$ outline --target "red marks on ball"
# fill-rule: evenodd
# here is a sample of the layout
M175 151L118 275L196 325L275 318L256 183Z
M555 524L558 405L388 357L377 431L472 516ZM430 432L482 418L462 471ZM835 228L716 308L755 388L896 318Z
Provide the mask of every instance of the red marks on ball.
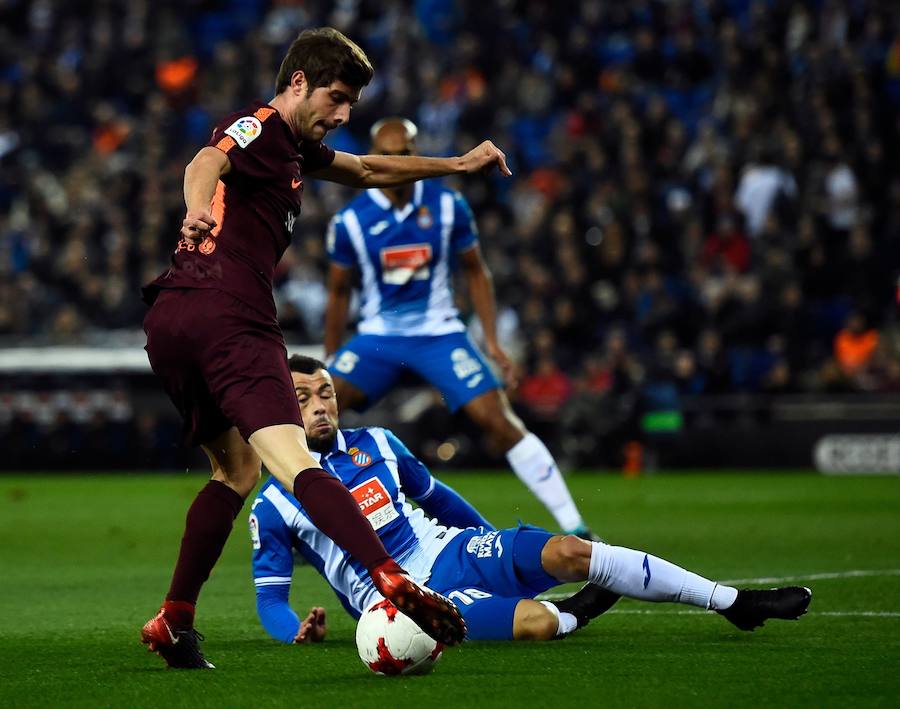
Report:
M389 622L394 622L399 611L395 605L386 599L371 607L368 612L373 612L380 609L383 609Z
M441 654L444 648L444 645L438 641L434 649L431 653L430 658L433 662L436 661Z
M380 637L377 644L378 660L374 662L367 663L372 671L386 675L401 675L404 669L413 664L412 659L408 659L399 660L391 655L386 645L384 637Z

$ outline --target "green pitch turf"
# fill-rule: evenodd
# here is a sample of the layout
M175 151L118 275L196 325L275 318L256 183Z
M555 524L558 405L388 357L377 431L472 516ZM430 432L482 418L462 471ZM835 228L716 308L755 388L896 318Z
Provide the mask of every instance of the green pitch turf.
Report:
M570 477L570 485L590 523L610 541L652 552L716 579L779 579L750 585L801 582L815 591L810 613L798 622L772 622L754 633L741 633L718 616L677 606L625 602L568 640L546 643L473 643L446 652L433 675L398 679L373 676L358 661L353 641L354 626L327 588L307 566L296 573L292 601L298 610L321 604L329 610L330 638L321 646L281 646L268 638L256 621L245 510L202 598L197 625L206 635L205 651L219 668L209 672L169 671L137 641L141 624L155 612L166 589L179 542L185 509L204 479L199 476L0 476L0 707L359 707L481 707L780 706L896 706L900 692L900 485L897 478L829 478L799 474L664 475L627 480L614 476L582 474ZM498 525L513 525L518 519L549 525L549 517L510 474L444 476Z

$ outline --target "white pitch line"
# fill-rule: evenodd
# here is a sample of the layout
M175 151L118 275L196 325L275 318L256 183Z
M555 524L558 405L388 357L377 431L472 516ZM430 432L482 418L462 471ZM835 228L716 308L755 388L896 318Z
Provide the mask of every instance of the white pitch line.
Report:
M900 611L828 611L818 612L813 610L807 613L811 616L848 617L868 617L891 618L900 618ZM700 609L694 610L656 610L634 609L624 609L618 610L612 609L604 615L616 614L631 615L697 615L702 614L711 613L714 611L705 611Z
M900 575L900 569L885 569L883 570L854 570L839 572L833 572L777 577L764 577L722 580L717 583L728 585L743 584L783 583L790 581L809 581L849 578L896 576Z

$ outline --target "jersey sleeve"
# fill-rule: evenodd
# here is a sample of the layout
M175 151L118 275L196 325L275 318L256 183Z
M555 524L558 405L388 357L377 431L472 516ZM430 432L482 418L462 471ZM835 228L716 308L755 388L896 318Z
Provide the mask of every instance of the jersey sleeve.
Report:
M253 548L252 567L257 599L257 613L264 628L274 639L287 643L292 642L300 627L300 620L288 603L293 569L291 531L273 505L264 498L258 497L249 518L251 537Z
M417 501L432 491L436 482L427 467L411 453L408 448L389 430L384 429L384 433L391 448L397 457L398 473L403 490L411 498Z
M320 141L309 143L304 142L301 146L301 154L304 160L303 165L303 173L309 173L330 166L335 158L335 151L331 148Z
M413 455L408 449L392 432L384 430L388 442L397 457L398 471L402 488L407 495L418 503L426 513L444 525L464 528L481 526L487 529L493 529L489 522L464 498L451 487L435 479L426 466Z
M268 121L275 112L275 108L261 107L243 114L232 114L216 127L210 140L207 145L217 148L228 156L231 166L229 173L223 177L223 181L237 177L252 179L262 179L271 178L279 162L276 153L284 148L278 136L278 127Z
M357 265L357 256L340 212L330 220L326 236L326 250L331 261L337 264L348 268Z
M454 219L451 237L451 252L458 253L470 248L478 242L478 231L473 212L464 197L458 193L454 193Z

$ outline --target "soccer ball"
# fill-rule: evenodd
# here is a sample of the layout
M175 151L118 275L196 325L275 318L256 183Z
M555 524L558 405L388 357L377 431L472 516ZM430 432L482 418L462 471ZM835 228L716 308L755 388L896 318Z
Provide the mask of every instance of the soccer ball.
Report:
M359 656L363 663L376 674L389 675L422 674L429 673L442 654L443 645L435 641L410 619L404 615L388 600L382 600L363 612L357 625L356 640Z

